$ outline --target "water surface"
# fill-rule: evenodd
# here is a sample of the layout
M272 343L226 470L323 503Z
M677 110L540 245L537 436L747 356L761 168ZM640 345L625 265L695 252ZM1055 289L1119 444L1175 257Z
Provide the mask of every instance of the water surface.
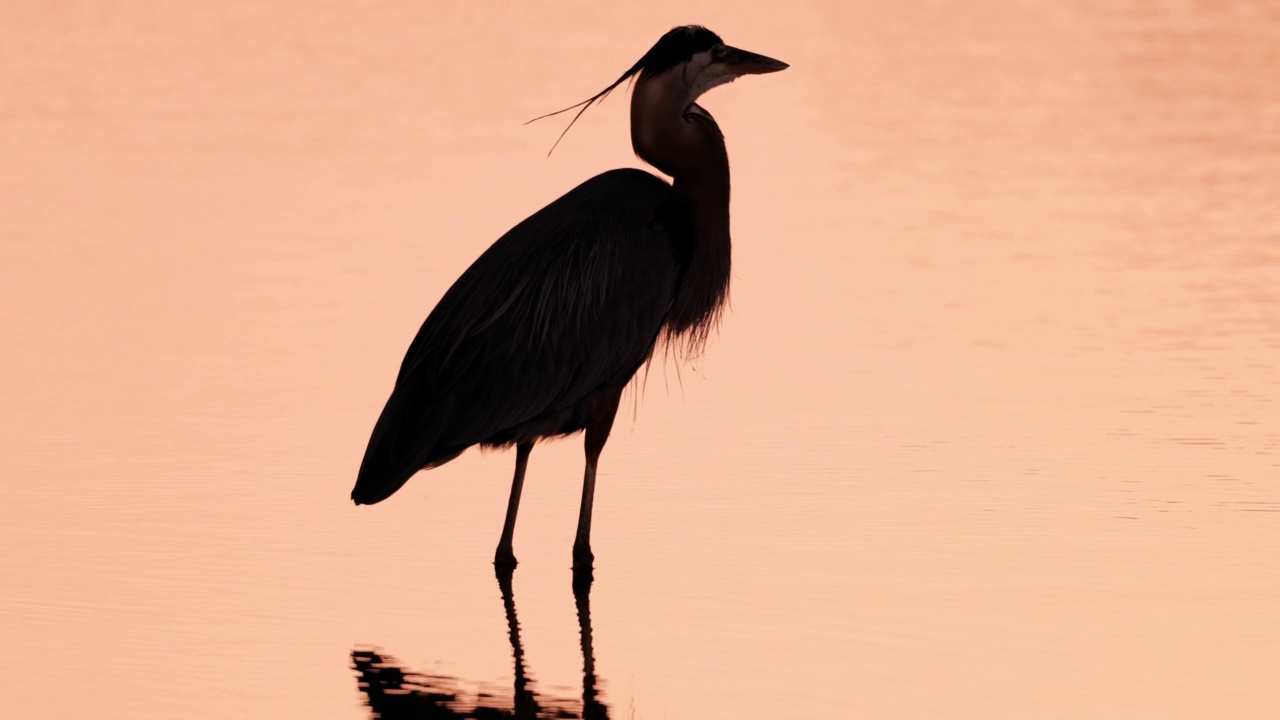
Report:
M520 123L596 93L673 24L702 21L734 44L791 62L791 70L715 90L705 102L726 132L734 173L732 310L705 357L692 366L654 365L642 390L629 393L602 462L595 517L588 717L1274 717L1280 701L1280 256L1280 15L1266 3L1204 3L837 2L754 8L722 2L604 10L594 5L260 4L237 1L204 8L164 2L37 5L0 10L0 450L6 501L0 505L0 707L14 717L369 717L369 668L402 673L419 701L434 677L460 696L453 713L529 700L583 714L586 623L568 571L582 459L578 440L538 446L532 457L515 547L522 562L505 597L489 563L501 525L513 455L472 453L418 478L387 503L354 509L347 498L365 442L413 332L452 280L505 229L593 173L631 164L623 97L589 112L548 159L560 122Z

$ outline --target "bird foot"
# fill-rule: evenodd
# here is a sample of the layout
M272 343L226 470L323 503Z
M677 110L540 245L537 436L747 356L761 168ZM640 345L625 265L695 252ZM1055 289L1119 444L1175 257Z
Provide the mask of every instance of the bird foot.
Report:
M518 563L513 551L510 547L500 547L495 552L494 565L500 568L514 568Z
M572 568L574 572L589 572L593 570L594 555L588 545L579 545L575 544L573 551L573 564Z

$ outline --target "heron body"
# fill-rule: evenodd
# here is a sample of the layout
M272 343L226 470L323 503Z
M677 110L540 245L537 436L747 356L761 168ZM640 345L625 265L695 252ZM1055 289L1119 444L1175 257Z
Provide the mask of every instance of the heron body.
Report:
M506 232L461 275L426 319L405 356L393 390L373 430L351 498L358 504L376 503L390 496L420 470L444 464L474 445L517 448L516 470L504 529L494 561L513 565L512 537L527 460L536 441L586 430L586 468L574 558L574 569L590 569L589 530L597 460L610 432L623 389L661 341L699 347L718 317L728 289L730 262L728 161L722 134L711 115L694 102L703 91L741 75L784 69L783 63L725 46L715 34L701 27L682 27L668 32L638 63L609 88L582 104L583 110L626 79L638 75L631 107L632 144L638 156L673 178L671 183L638 169L611 170L586 181Z

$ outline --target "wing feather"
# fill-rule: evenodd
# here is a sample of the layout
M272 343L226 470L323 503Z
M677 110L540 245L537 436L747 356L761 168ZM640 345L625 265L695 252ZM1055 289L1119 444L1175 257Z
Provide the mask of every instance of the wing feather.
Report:
M357 502L376 502L390 495L419 469L445 463L470 445L508 436L512 429L571 406L599 388L625 383L649 355L675 292L680 271L665 227L652 218L673 200L670 185L640 170L615 170L590 179L510 230L479 257L445 294L417 334L404 359L394 389L372 435L353 495Z

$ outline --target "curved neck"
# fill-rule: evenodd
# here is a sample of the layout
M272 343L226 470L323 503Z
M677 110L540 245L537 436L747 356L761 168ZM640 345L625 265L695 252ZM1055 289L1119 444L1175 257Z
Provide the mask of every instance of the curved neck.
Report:
M727 196L729 180L728 158L722 134L711 115L694 104L695 97L682 72L678 68L656 76L643 73L636 84L631 103L631 133L633 149L639 157L671 177L676 185L722 185Z
M682 72L678 68L656 76L642 74L636 85L631 106L631 131L633 148L638 156L672 178L673 188L688 213L692 235L680 287L668 315L667 329L670 336L686 335L689 349L696 351L714 325L727 295L731 260L731 244L729 222L730 179L728 159L722 133L710 115L693 103L695 98Z

